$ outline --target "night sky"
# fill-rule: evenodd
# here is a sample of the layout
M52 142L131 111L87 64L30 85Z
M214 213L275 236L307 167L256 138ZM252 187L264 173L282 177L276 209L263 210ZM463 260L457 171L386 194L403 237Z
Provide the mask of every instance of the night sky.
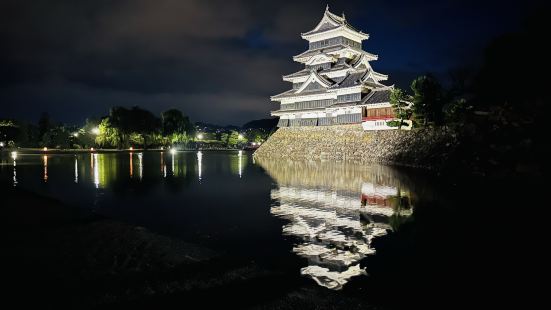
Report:
M344 13L351 24L371 36L364 44L364 49L379 56L379 60L371 63L375 70L390 76L388 83L406 87L414 76L428 72L443 76L452 69L461 66L475 66L482 56L483 47L498 35L519 29L522 21L538 6L534 1L434 1L430 0L306 1L123 0L117 1L100 0L88 1L63 0L1 0L0 5L0 88L1 118L11 117L35 122L44 110L57 120L78 125L88 117L102 117L114 105L143 107L157 114L169 108L181 109L195 121L241 125L249 120L267 117L277 106L268 97L291 88L290 84L281 80L281 76L299 70L301 65L292 61L291 57L305 50L308 43L300 38L300 33L311 30L320 20L327 3L335 14Z

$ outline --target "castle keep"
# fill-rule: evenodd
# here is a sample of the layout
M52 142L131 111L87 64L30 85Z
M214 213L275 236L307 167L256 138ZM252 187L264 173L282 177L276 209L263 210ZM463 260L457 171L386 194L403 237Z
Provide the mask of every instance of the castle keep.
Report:
M280 102L280 109L271 112L272 116L279 116L278 127L317 126L325 126L349 124L362 124L363 130L395 129L386 125L388 121L394 119L392 108L389 102L392 86L386 86L380 82L387 80L387 75L375 72L371 66L370 62L378 59L378 56L362 50L362 42L368 39L369 35L357 30L346 21L345 16L339 16L331 13L327 7L321 20L313 30L301 34L301 37L309 42L309 50L293 57L294 61L304 64L305 68L297 72L283 76L283 80L292 83L291 89L280 94L271 97L272 101Z

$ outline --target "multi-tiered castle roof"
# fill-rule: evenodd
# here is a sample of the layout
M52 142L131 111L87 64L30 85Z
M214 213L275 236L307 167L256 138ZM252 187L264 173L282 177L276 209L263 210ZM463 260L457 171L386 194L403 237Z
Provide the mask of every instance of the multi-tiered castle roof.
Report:
M362 50L362 41L368 39L369 35L359 31L349 24L344 16L339 16L330 12L327 6L321 21L311 30L300 35L309 42L309 50L293 57L294 61L304 64L305 68L297 72L283 76L283 80L292 83L292 89L271 97L273 101L281 102L280 110L272 111L272 115L280 117L279 127L294 126L316 126L355 123L362 122L362 107L372 107L376 108L389 106L389 99L391 88L381 83L387 79L386 75L374 71L370 62L378 59L378 56Z

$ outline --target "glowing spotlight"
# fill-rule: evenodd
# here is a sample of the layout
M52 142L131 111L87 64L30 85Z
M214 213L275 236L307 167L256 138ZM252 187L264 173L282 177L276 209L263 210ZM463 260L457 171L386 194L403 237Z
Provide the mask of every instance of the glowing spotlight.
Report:
M14 159L16 159L18 154L16 153L18 152L15 151L11 152L11 155L12 159L16 160Z
M177 152L176 149L172 148L171 150L170 148L170 153L173 155Z
M162 146L159 148L162 150L164 150L164 147Z
M45 147L43 149L44 152L48 151L48 149L49 148Z
M239 134L238 137L238 139L241 139L239 140L243 139L243 135L241 134Z
M100 129L97 127L96 127L92 129L91 132L92 134L97 135L100 133Z
M4 142L0 142L0 147L4 147Z
M128 149L131 151L133 151L134 150L132 146Z
M197 139L201 140L202 138L203 140L203 134L198 134L197 137Z
M94 150L93 146L92 148L91 146L90 151L93 152Z
M76 132L71 135L76 138L80 135Z

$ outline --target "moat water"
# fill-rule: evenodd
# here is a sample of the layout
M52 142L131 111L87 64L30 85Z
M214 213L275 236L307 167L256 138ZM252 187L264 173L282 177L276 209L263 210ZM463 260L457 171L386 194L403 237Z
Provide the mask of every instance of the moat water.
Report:
M179 152L175 154L154 151L98 154L18 154L16 158L5 152L0 155L0 175L3 186L18 187L60 200L70 206L128 223L145 227L154 232L203 245L241 259L251 260L263 266L286 274L289 278L334 290L345 290L349 287L366 287L380 295L388 289L415 290L416 280L432 281L434 287L449 285L475 276L482 283L500 276L493 269L484 267L506 248L510 240L503 230L498 235L501 212L512 199L499 199L507 193L506 185L449 181L417 172L376 165L359 165L351 163L255 160L249 152ZM462 288L467 292L476 290L472 286Z

